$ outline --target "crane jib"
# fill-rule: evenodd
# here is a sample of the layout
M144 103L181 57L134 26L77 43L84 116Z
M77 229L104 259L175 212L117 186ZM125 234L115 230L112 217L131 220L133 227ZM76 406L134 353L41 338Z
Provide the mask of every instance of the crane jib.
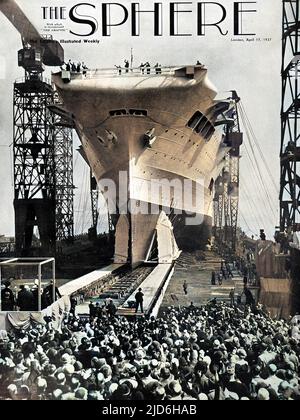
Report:
M17 30L20 34L25 45L29 45L34 50L36 49L41 55L41 60L44 65L49 66L61 66L64 62L64 51L59 42L52 39L45 39L40 35L38 31L30 21L18 5L14 0L0 0L0 10ZM19 65L24 66L19 60ZM21 53L18 57L22 57Z

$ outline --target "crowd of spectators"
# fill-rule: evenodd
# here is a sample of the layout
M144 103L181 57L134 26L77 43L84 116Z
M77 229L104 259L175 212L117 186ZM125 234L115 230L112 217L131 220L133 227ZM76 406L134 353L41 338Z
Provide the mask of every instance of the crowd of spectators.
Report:
M133 317L132 320L102 313L101 317L80 318L70 315L65 320L60 331L54 330L51 321L27 331L0 332L0 399L21 400L153 400L296 400L300 398L299 377L299 319L294 320L294 326L284 321L272 320L259 309L254 311L223 303L214 303L202 307L170 308L159 317Z
M72 62L72 60L67 61L69 62L63 64L63 66L61 66L61 70L70 72L75 73L81 73L85 76L88 69L84 62Z

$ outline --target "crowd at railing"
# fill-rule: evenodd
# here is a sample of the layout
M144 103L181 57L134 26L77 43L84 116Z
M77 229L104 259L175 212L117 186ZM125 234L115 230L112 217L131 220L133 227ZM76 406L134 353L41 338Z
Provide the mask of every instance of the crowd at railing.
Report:
M149 75L174 74L174 71L179 68L184 67L184 65L172 66L163 66L158 62L154 65L150 64L148 61L144 63L143 62L137 67L130 65L129 61L125 59L123 65L115 65L114 68L110 68L92 69L88 68L84 62L77 62L70 60L61 67L62 71L70 72L73 77L81 76L85 78L90 79L96 78L100 76L123 75ZM199 66L205 69L204 65L197 61L196 66Z

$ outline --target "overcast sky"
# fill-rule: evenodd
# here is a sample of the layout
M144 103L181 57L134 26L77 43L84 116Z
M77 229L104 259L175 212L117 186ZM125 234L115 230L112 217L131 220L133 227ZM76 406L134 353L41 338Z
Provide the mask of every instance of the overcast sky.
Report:
M245 146L242 150L241 171L241 183L240 224L248 234L257 234L260 228L265 228L269 237L273 234L279 219L278 210L280 127L280 110L281 10L281 0L258 0L255 6L257 13L249 13L245 19L244 30L256 33L261 40L252 42L239 42L233 35L233 0L219 0L226 8L229 15L221 28L229 31L228 36L222 36L213 28L208 28L205 38L196 35L196 1L182 8L194 12L180 15L180 30L193 35L188 37L170 37L168 33L168 13L169 1L161 0L163 4L164 20L164 33L162 37L153 37L152 14L142 20L141 37L131 38L129 23L117 28L112 28L112 37L103 38L100 25L97 33L89 39L100 40L99 44L80 45L76 44L64 44L66 59L85 61L90 68L112 67L116 64L121 64L125 58L130 58L130 49L134 51L134 63L138 66L141 62L148 61L153 64L159 62L164 65L194 64L198 59L207 66L210 79L218 88L220 97L228 97L228 91L235 89L242 99L242 104L252 126L251 138L245 137ZM12 142L12 103L13 83L16 78L23 76L23 70L17 67L17 51L21 46L20 37L17 32L4 16L0 14L0 94L0 234L14 235L13 205L12 151L9 146ZM46 34L46 22L42 20L42 6L62 5L68 9L81 1L71 0L58 1L18 0L17 2L42 34ZM76 156L75 184L79 187L76 193L76 230L80 232L89 226L90 220L82 220L82 212L86 200L88 171ZM57 22L63 24L64 28L62 32L56 32L56 39L79 39L69 34L69 30L86 31L89 27L71 23L67 20ZM88 0L97 6L97 10L91 9L94 17L101 24L101 1ZM141 8L151 10L152 0L140 0ZM210 13L218 13L215 17L208 13L208 19L220 19L220 11L212 8ZM116 9L112 9L112 13L117 23L119 17ZM118 0L127 7L132 2L127 0ZM258 145L267 164L268 170L260 155Z

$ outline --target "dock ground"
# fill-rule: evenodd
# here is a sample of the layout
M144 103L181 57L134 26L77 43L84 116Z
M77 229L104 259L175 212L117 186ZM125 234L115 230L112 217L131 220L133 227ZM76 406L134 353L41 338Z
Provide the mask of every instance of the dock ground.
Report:
M224 280L222 285L211 286L211 281L212 271L220 272L222 258L211 252L205 252L201 260L197 255L184 252L176 263L174 274L170 281L168 288L165 294L161 309L171 306L189 306L192 301L195 306L205 305L209 301L215 298L224 301L230 301L229 294L231 289L235 288L235 296L241 295L244 287L243 280L239 272L233 270L233 279ZM183 285L185 280L187 284L187 294L184 293ZM257 299L257 291L255 288L252 292Z

